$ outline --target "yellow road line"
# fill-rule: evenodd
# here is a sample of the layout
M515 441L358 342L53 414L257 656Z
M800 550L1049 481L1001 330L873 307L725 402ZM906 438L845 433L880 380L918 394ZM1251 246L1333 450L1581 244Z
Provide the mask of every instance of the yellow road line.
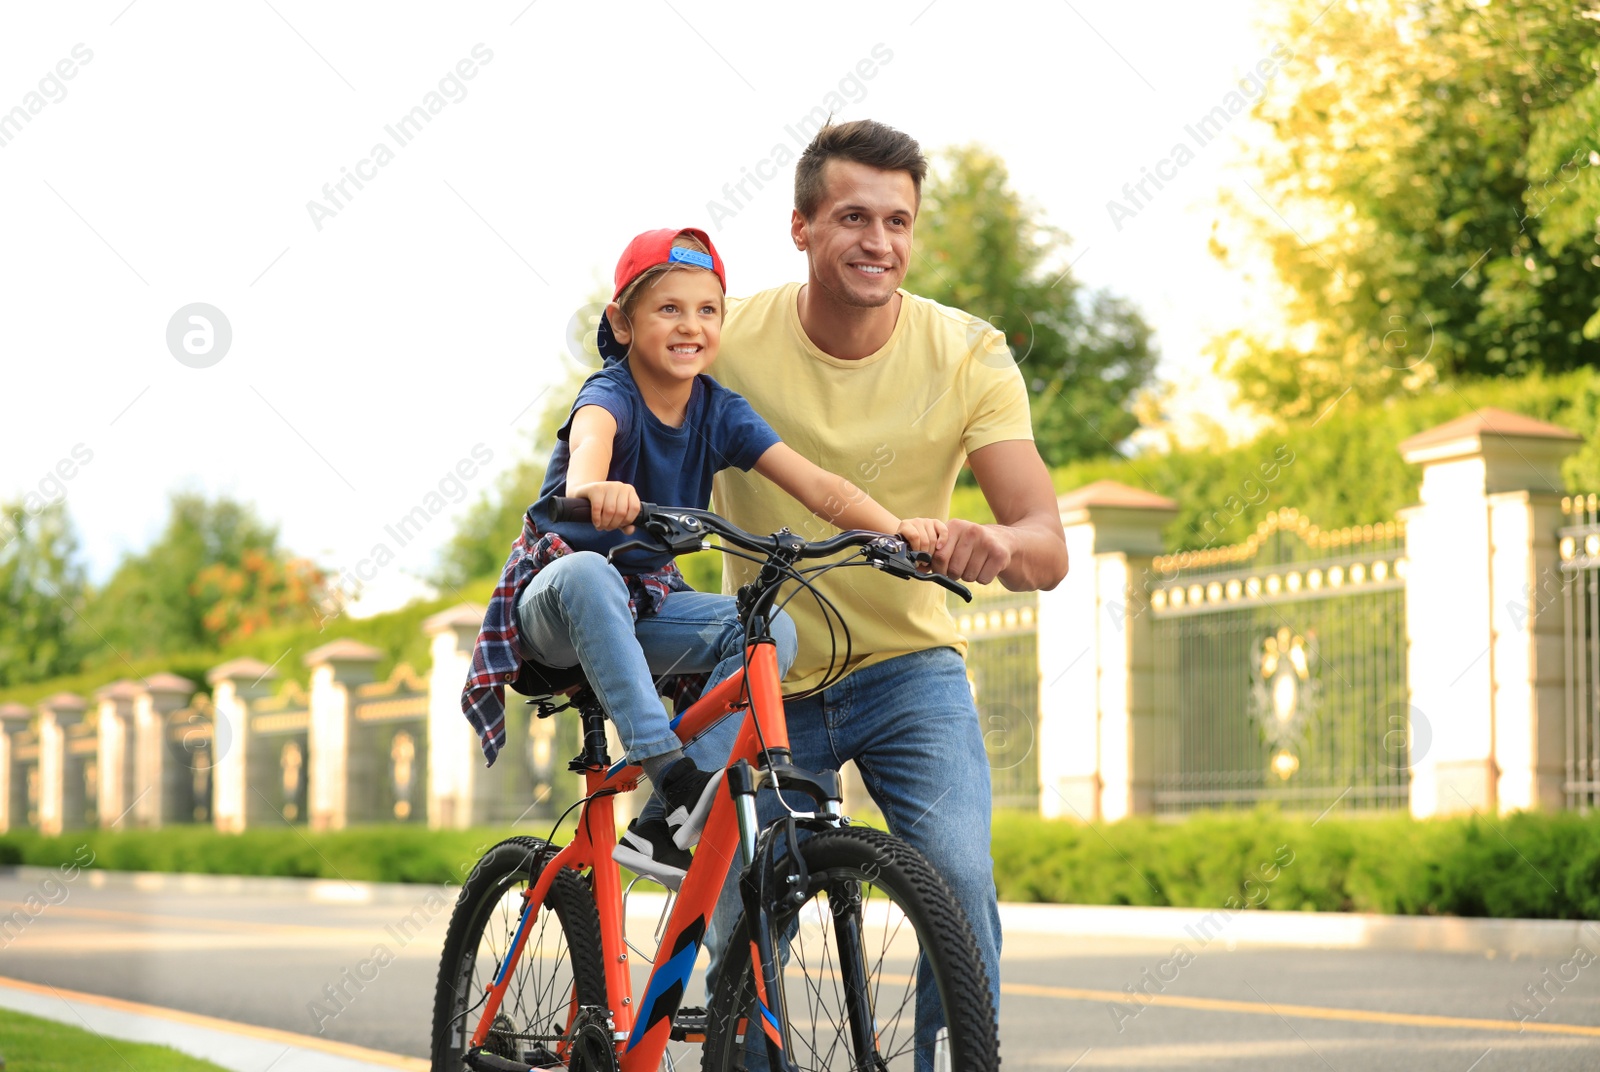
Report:
M1377 1023L1408 1026L1517 1033L1530 1032L1600 1038L1600 1027L1571 1024L1456 1017L1427 1014L1395 1013L1357 1009L1281 1004L1160 994L1131 995L1125 992L1002 982L1001 992L1023 996L1046 997L1070 1000L1115 1003L1128 1007L1156 1005L1200 1010L1364 1023Z
M168 1021L315 1051L410 1072L428 1072L429 1062L422 1060L282 1030L234 1022L188 1012L37 984L0 976L0 986L44 996L58 996L67 1000L132 1014L156 1018Z

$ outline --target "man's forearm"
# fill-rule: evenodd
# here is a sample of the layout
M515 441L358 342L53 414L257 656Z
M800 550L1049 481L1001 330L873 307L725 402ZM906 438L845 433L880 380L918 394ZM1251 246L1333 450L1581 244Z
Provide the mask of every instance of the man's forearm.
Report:
M1058 531L1052 532L1037 524L1019 524L1008 526L995 525L1011 544L1012 551L1009 565L999 573L998 578L1004 587L1012 591L1051 590L1064 578L1068 569L1068 555L1063 535Z

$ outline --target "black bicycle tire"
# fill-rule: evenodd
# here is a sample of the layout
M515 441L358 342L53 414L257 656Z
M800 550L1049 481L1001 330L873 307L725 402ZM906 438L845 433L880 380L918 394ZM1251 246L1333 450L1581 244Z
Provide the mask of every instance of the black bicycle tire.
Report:
M430 1048L433 1072L462 1072L461 1051L452 1040L452 1021L461 1014L457 981L467 974L461 962L470 950L474 956L493 907L508 888L524 875L531 885L556 849L541 838L513 837L494 845L477 863L458 895L447 929L437 977ZM565 869L553 879L544 908L554 911L565 938L580 1005L605 1005L606 987L598 910L590 887L575 871ZM469 1036L477 1021L470 1015L462 1028Z
M920 852L883 831L854 827L816 833L804 841L800 849L810 875L807 902L825 887L827 872L845 872L868 877L891 898L912 924L938 984L951 1046L951 1068L969 1072L991 1072L1000 1066L998 1032L989 1001L973 1001L972 995L989 995L988 977L968 921L952 891ZM707 1036L703 1054L703 1072L720 1072L743 1067L743 1043L736 1041L737 1026L752 999L749 923L742 912L735 925L709 1010ZM800 909L791 907L782 918L792 918Z

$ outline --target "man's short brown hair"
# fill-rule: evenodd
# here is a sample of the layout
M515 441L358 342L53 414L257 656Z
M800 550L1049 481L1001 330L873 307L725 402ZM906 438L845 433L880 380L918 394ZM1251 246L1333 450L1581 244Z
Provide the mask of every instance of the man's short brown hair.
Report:
M917 141L902 132L879 122L864 119L836 125L830 124L820 129L797 162L795 176L795 208L805 219L810 219L820 206L825 192L825 164L832 159L841 159L888 171L904 171L911 175L919 208L921 184L927 173L927 162Z

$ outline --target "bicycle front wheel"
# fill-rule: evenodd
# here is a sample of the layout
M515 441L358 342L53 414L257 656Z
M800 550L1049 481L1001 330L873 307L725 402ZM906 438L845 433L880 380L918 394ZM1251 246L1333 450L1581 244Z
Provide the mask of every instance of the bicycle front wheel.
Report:
M598 913L590 886L576 872L564 869L553 881L529 933L483 1048L490 1054L535 1065L565 1063L575 1018L581 1005L605 1005L606 993ZM555 848L541 839L517 836L493 847L478 863L461 890L448 926L437 982L431 1046L433 1072L462 1072L464 1055L503 960L510 954L525 902L524 892L536 881Z
M950 890L920 853L880 830L848 828L814 834L800 846L810 879L803 905L787 905L773 916L773 947L783 951L782 998L788 1019L785 1049L802 1070L886 1070L890 1072L988 1072L999 1067L998 1038L987 976L967 920ZM755 1002L750 923L742 914L731 938L712 1000L703 1064L705 1072L766 1066L761 1013Z

